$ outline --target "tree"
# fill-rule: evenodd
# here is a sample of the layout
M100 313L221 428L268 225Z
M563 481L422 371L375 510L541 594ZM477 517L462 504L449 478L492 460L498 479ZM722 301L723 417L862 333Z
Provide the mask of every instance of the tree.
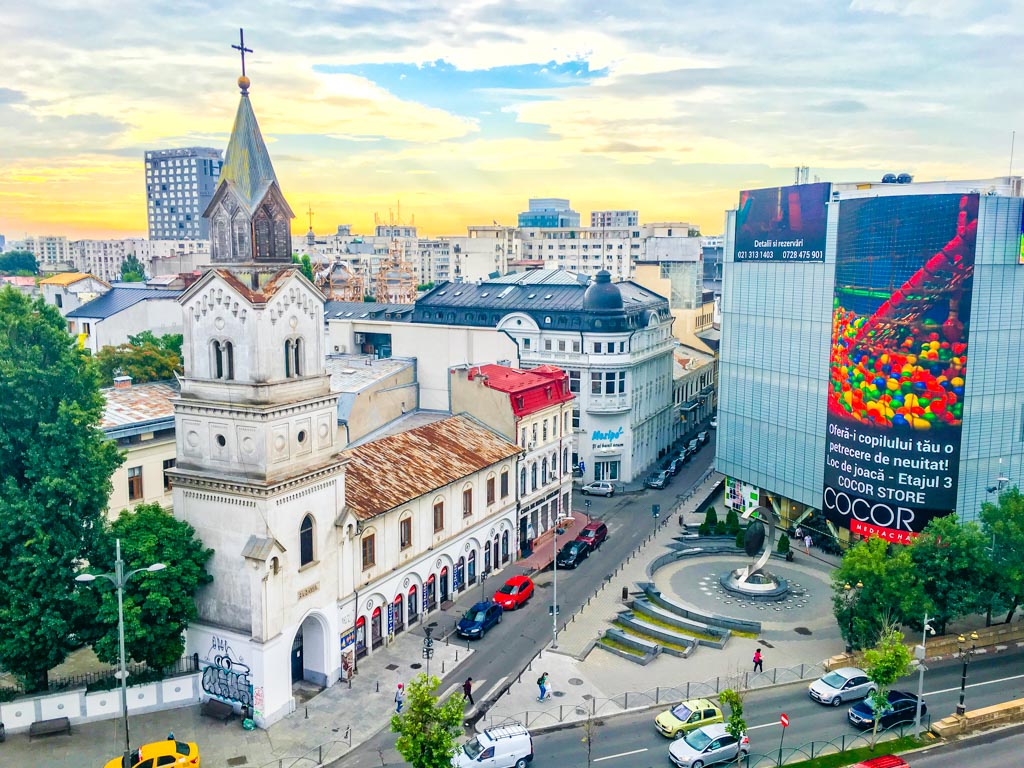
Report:
M581 741L584 745L586 751L587 767L591 768L593 761L592 755L594 742L597 728L597 720L596 722L588 710L587 718L581 727L583 734Z
M121 280L125 282L144 282L146 278L144 266L134 254L129 254L124 260L121 265Z
M121 460L116 445L97 428L105 406L95 369L74 343L58 310L39 299L31 301L10 287L0 291L0 665L19 676L28 690L45 690L48 670L63 661L70 647L75 592L74 575L93 550L111 489L110 476Z
M182 371L182 360L180 354L148 341L139 346L132 343L115 346L106 346L100 349L95 358L95 363L105 383L111 382L114 376L122 374L129 375L137 383L173 379L175 371Z
M191 524L175 519L171 513L155 503L138 505L134 510L122 512L117 520L107 526L90 561L90 572L113 573L115 568L115 539L119 539L126 572L156 563L165 563L166 569L156 573L141 573L134 576L125 588L124 614L127 657L147 664L150 669L164 669L181 658L185 645L183 632L197 617L195 594L200 587L211 582L213 577L206 571L206 565L214 550L204 548ZM79 637L91 645L101 660L114 665L119 660L117 599L115 590L102 588L103 582L95 582L93 587L79 590L79 616L86 619L77 631Z
M158 337L149 330L145 330L138 334L128 336L128 343L134 346L142 346L147 343L155 345L165 350L172 351L180 357L182 356L183 334L165 334Z
M721 704L729 707L730 713L725 723L726 732L735 739L741 745L747 729L743 714L743 702L741 694L732 689L724 689L718 696ZM742 751L738 751L736 763L740 766L743 755Z
M903 634L896 629L894 624L884 628L874 648L864 651L864 668L870 681L874 684L875 689L869 696L874 718L871 745L873 749L876 742L879 716L888 708L888 693L892 686L898 679L911 673L912 668L910 651L903 642Z
M902 624L917 616L924 597L908 547L901 545L891 545L879 537L871 537L857 543L846 552L840 565L832 574L833 608L844 638L854 649L872 645L890 623ZM853 585L859 582L863 584L856 594L853 605L853 636L849 637L850 598L844 588L847 583Z
M420 674L406 685L406 708L402 714L393 715L391 719L391 731L398 734L396 749L413 768L450 768L452 757L457 750L457 740L461 733L461 726L464 708L462 695L451 696L442 704L434 694L441 682L437 677Z
M35 257L31 252L15 250L0 254L0 273L10 274L15 273L28 273L32 275L38 274L38 263Z
M993 551L991 555L994 583L997 588L997 596L1005 600L1009 605L1005 623L1010 622L1024 595L1024 497L1015 485L999 494L998 504L984 502L981 508L981 516L985 538L991 538Z
M983 610L990 604L991 588L989 587L991 568L986 538L977 524L970 522L961 524L954 514L932 519L910 546L910 555L924 594L931 606L929 613L935 618L935 628L939 634L945 634L948 621Z
M314 275L310 258L308 254L303 254L301 257L296 254L292 254L292 262L299 266L299 271L312 282L315 282Z

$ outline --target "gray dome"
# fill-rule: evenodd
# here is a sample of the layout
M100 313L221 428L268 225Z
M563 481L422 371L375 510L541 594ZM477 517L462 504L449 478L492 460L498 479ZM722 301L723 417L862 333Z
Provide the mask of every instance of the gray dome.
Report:
M611 283L611 277L609 272L601 269L587 288L583 298L583 309L594 311L622 310L623 306L623 301L621 293L618 287Z

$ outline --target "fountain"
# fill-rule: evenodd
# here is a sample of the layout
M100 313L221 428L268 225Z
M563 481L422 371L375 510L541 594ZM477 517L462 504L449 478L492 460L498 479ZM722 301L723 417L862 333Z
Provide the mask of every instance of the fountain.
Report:
M744 514L743 518L749 520L744 539L744 551L753 560L748 566L734 570L720 577L720 584L727 591L750 600L769 602L783 600L790 589L786 580L773 575L763 569L775 547L776 529L771 511L762 505ZM766 529L768 541L765 547Z

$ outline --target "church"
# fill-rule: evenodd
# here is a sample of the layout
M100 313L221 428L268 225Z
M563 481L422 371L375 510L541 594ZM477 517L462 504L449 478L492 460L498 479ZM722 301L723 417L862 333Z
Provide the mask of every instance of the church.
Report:
M512 561L517 550L515 464L520 448L467 415L433 414L404 431L388 430L372 441L346 447L338 427L338 395L332 393L325 365L324 295L291 264L291 210L282 192L253 111L243 65L240 100L217 190L203 216L211 222L211 265L179 298L184 318L184 373L174 405L178 464L171 472L174 515L191 524L204 544L215 552L208 566L214 580L196 595L199 617L187 630L187 653L201 658L204 695L231 703L265 727L295 710L294 684L330 686L357 672L360 657L386 651L391 640L492 570Z

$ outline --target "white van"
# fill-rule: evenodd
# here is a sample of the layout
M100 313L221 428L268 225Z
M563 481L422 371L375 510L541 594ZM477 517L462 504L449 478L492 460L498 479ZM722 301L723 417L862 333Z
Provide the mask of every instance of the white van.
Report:
M532 738L529 732L523 725L517 723L488 728L460 748L452 760L452 765L458 768L525 768L534 758Z

